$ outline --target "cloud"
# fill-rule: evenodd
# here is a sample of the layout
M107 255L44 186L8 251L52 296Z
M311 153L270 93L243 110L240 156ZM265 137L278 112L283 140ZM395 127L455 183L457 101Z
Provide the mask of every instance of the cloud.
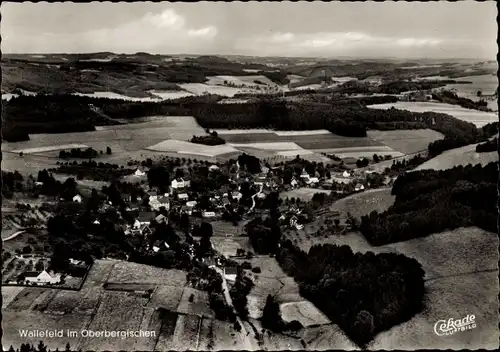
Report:
M144 16L144 20L151 23L155 26L161 28L165 28L177 30L183 29L185 25L185 19L180 15L171 9L167 9L162 12L158 14L149 13Z
M81 52L83 48L89 48L93 51L111 51L121 53L133 53L139 51L165 53L195 52L199 49L204 50L214 44L213 40L218 34L217 27L210 25L200 28L190 26L186 18L173 9L168 8L158 13L150 12L135 20L126 22L116 26L89 30L70 35L63 32L54 33L50 32L40 33L35 36L25 36L21 39L28 51L45 52Z
M236 45L236 49L255 53L261 50L263 55L274 55L278 54L287 55L298 55L317 54L334 55L339 54L344 55L349 55L353 53L374 51L372 52L388 53L402 49L406 51L416 48L434 47L443 43L443 40L436 38L406 38L376 36L361 32L319 32L315 33L279 33L270 37L263 34L257 36L242 38Z
M195 37L201 37L212 38L217 35L218 31L216 30L218 29L213 26L203 27L205 28L195 29L191 29L187 31L188 36Z

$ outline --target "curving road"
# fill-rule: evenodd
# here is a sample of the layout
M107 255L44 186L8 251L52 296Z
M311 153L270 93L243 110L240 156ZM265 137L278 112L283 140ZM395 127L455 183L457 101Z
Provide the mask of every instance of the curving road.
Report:
M24 228L23 230L18 231L11 235L5 238L2 238L2 241L7 241L12 239L25 232Z

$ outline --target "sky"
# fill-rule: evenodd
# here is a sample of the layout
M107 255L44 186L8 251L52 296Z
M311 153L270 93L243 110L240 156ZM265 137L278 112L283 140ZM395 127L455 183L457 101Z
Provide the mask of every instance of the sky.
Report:
M246 2L153 3L149 2L123 3L70 3L2 3L0 31L2 37L1 48L3 53L75 53L104 52L125 53L148 52L154 54L209 54L232 55L320 57L449 58L496 59L497 9L494 1L478 2L468 0L460 2L362 2L358 3L338 2Z

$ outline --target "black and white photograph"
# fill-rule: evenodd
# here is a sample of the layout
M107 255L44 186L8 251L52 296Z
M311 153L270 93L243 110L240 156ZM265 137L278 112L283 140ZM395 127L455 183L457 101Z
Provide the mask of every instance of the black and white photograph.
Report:
M499 325L498 150L497 5L495 1L277 2L7 2L1 2L1 163L2 193L1 346L8 352L100 351L167 351L499 350Z

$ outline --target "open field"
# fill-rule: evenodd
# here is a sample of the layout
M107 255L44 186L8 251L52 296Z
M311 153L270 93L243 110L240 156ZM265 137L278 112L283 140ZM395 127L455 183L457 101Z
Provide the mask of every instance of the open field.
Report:
M322 193L329 194L332 192L329 190L311 188L303 187L301 188L294 189L284 192L280 193L280 198L284 199L287 198L298 198L305 201L310 201L313 197L315 193Z
M132 97L108 91L109 92L104 92L82 93L73 93L74 95L91 97L96 98L100 98L117 99L138 102L153 102L158 101L160 97L145 97L141 98L137 97Z
M179 85L182 89L195 95L211 94L215 94L228 97L232 97L237 94L244 93L257 93L258 91L254 89L250 88L237 88L217 85L201 83L183 83Z
M359 350L359 347L354 344L336 324L329 324L315 327L309 327L303 330L301 337L305 342L308 350L329 350L333 349L340 350Z
M413 111L414 112L428 112L430 111L438 113L444 113L465 121L470 122L479 127L498 120L498 114L491 112L486 112L475 110L462 108L460 106L442 103L432 102L398 102L396 103L370 105L369 108L376 109L389 109L393 107L397 109Z
M159 268L146 265L129 262L117 261L109 275L107 282L112 283L139 283L150 284L184 286L186 282L186 273L180 270Z
M404 350L427 349L494 349L498 348L499 331L498 326L498 270L491 272L483 272L459 276L448 277L426 283L427 296L424 311L407 322L403 323L377 335L368 349L393 349ZM464 318L468 314L474 314L476 318L476 328L464 331L459 331L450 336L437 336L434 331L434 326L439 320L458 319Z
M2 287L1 292L2 290L2 310L10 304L16 297L20 292L24 290L24 287L8 286L4 286L6 287Z
M445 138L444 135L436 131L429 129L420 129L418 130L405 130L383 131L373 130L367 131L368 136L373 139L381 142L391 148L405 154L410 154L422 151L427 150L429 143Z
M41 153L51 151L56 151L68 149L79 148L88 148L88 146L83 144L69 144L67 145L48 146L46 147L32 148L17 150L13 150L13 152L17 153L22 152L26 154L35 153Z
M192 154L194 158L197 155L205 156L214 157L220 154L225 154L235 152L238 150L231 146L227 145L210 146L177 140L171 140L166 140L157 144L151 146L147 148L154 151L171 152L175 152L183 154Z
M330 206L330 211L338 211L340 214L339 218L343 218L347 217L347 213L349 213L356 218L360 218L362 215L366 215L375 210L380 212L386 210L394 203L395 197L391 193L391 188L384 188L382 189L372 189L357 193L341 199L337 201Z
M166 100L177 99L191 96L195 95L193 93L185 91L166 91L152 90L148 92L158 97L163 100Z
M183 286L168 285L166 282L165 285L158 286L154 291L152 295L148 304L148 307L153 308L163 308L175 312L181 301L184 290Z
M313 325L318 325L329 324L330 320L317 308L309 301L301 301L299 302L294 302L284 303L280 305L280 308L283 319L287 322L290 322L294 320L298 320L305 327Z
M159 333L162 322L156 309L162 307L171 309L174 313L178 309L195 314L209 315L211 312L206 301L206 293L188 289L184 293L185 273L178 271L172 271L126 262L111 260L97 260L93 266L81 290L75 291L29 287L3 287L2 291L4 319L9 319L9 325L4 324L3 344L19 346L21 342L39 343L37 337L32 341L20 337L17 329L28 329L43 330L48 329L101 330L133 330L154 331L157 337L145 338L132 337L121 339L111 338L85 338L81 336L62 339L49 339L45 342L51 348L64 349L66 342L70 341L72 348L88 350L130 350L153 350ZM107 282L123 282L119 284L112 284L113 288L144 289L147 285L156 288L151 299L143 297L141 292L108 291L102 286ZM194 293L194 303L189 302L189 296ZM187 320L198 319L195 315L189 315Z
M263 142L261 143L247 143L243 144L235 143L229 143L229 145L236 148L241 146L245 147L249 147L259 149L274 151L297 150L302 148L295 143L291 142L271 142L267 143Z
M239 226L233 226L233 224L226 221L214 221L210 223L212 225L213 231L213 235L214 237L218 236L222 236L224 237L228 234L232 235L233 236L239 236L245 233L244 226L246 223L246 221L242 221L237 225Z
M198 349L200 351L205 351L212 350L216 351L221 350L245 350L246 346L244 342L245 336L240 332L235 331L231 323L212 319L203 319L200 326ZM246 331L250 331L248 327Z
M241 248L247 251L253 251L250 243L248 237L228 237L228 238L220 236L214 236L211 238L211 242L216 250L222 254L227 257L234 256L236 255L238 249Z
M497 162L499 159L498 152L494 151L495 152L477 153L475 151L477 144L472 144L459 148L448 150L418 166L413 170L415 171L428 169L441 170L449 169L459 165L465 166L469 164L475 165L477 164L486 165L491 162Z
M191 315L208 318L214 318L214 313L209 307L209 302L208 293L204 291L197 290L189 287L185 287L179 304L177 308L177 312L182 314ZM193 299L193 302L188 301L192 295Z
M260 86L277 86L277 84L273 82L268 78L266 76L260 75L236 76L228 76L222 75L220 76L212 76L208 77L206 84L213 85L222 85L226 82L238 86L244 85L245 86L253 86L251 87ZM255 81L259 81L261 83L256 83Z

